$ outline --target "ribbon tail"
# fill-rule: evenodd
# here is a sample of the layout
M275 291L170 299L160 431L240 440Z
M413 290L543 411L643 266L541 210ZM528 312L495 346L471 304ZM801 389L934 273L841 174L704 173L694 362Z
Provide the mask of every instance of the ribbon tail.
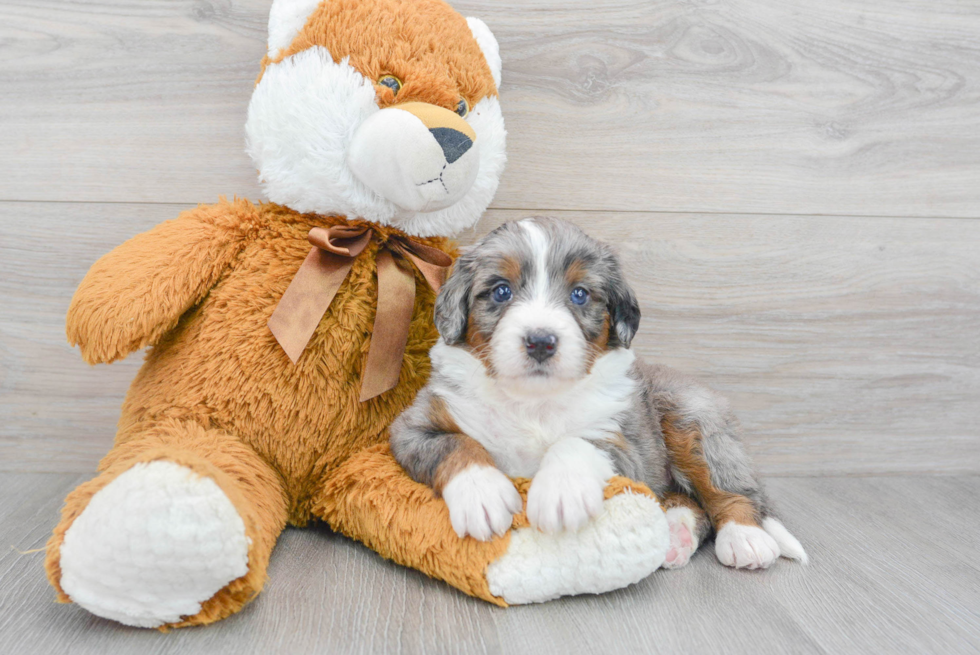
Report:
M353 259L340 257L314 246L306 258L280 300L267 325L292 362L296 364L352 266Z
M383 249L377 255L378 290L377 310L367 359L362 377L360 398L362 402L375 397L395 387L398 382L407 344L414 307L415 291L415 279L413 273L398 266L389 250Z

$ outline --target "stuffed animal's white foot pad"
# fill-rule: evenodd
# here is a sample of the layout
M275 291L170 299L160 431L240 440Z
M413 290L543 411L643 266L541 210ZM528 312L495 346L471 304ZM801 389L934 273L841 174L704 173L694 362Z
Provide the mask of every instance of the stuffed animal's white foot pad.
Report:
M508 551L488 566L486 575L491 593L512 605L547 601L561 596L588 593L596 594L624 587L643 579L662 564L669 544L669 532L664 512L653 498L641 494L624 493L606 500L599 515L577 532L563 531L548 535L533 527L512 530Z
M696 527L696 519L692 510L686 507L674 507L667 510L666 515L670 533L670 543L663 566L668 569L680 568L686 565L697 548L698 543L695 537Z
M728 522L721 527L716 536L715 545L716 556L721 563L727 566L752 569L767 568L780 556L780 550L776 541L760 527L742 525L732 522Z
M226 495L211 478L200 476L187 468L165 460L136 464L98 492L66 532L60 551L61 587L72 600L94 614L131 626L156 627L198 613L202 604L231 581L247 574L249 543L243 521Z

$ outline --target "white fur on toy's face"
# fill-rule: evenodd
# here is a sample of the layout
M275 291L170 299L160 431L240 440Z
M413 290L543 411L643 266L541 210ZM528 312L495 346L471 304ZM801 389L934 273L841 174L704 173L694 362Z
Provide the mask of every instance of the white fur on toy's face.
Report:
M246 125L247 150L258 169L260 182L269 200L301 212L343 215L391 225L418 236L451 235L474 225L493 198L505 161L505 129L497 96L488 96L476 103L464 119L475 134L471 147L455 159L420 119L394 105L383 110L378 107L374 84L344 60L336 63L325 47L315 46L268 65L251 98ZM269 55L287 47L316 3L278 0L270 15ZM482 22L473 19L468 22L491 67L495 80L499 80L499 56L493 36Z
M474 132L467 123L453 112L423 103L407 103L382 109L365 120L356 131L348 152L347 163L358 180L402 209L413 212L431 212L449 207L458 202L473 185L479 170L479 142L471 138ZM426 113L421 117L409 111L410 106Z

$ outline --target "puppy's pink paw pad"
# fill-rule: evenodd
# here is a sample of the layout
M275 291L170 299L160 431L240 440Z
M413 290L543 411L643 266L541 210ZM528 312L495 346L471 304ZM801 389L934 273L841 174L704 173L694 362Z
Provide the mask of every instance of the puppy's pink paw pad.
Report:
M667 516L670 533L670 546L667 552L663 567L670 569L679 568L686 565L697 548L690 525L694 522L693 512L686 508L673 508L667 512Z
M681 523L678 523L670 526L672 542L684 547L690 548L693 544L693 539L690 531L687 526Z

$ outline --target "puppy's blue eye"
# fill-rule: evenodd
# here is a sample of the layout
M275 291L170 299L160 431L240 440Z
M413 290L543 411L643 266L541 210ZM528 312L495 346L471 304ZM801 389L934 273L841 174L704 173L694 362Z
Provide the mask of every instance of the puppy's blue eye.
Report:
M584 305L588 300L589 296L589 292L585 289L581 287L577 287L572 290L570 298L573 303L577 305Z
M512 291L508 284L498 284L492 291L492 296L495 301L499 303L505 302L511 299L512 295Z

